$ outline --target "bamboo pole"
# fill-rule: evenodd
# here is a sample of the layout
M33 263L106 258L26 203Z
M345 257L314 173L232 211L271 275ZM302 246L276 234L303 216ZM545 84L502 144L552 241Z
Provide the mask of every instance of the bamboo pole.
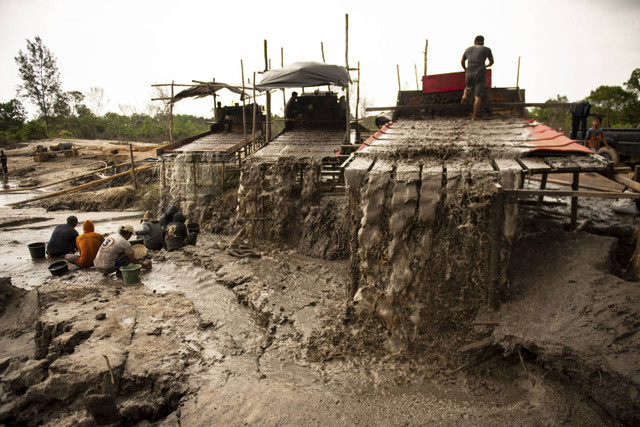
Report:
M21 191L26 191L44 188L67 182L72 181L76 179L85 177L90 176L98 172L105 171L110 169L128 165L130 165L130 161L122 163L116 165L110 166L104 168L98 169L88 173L75 176L62 180L54 182L36 186L17 188L4 190L0 190L0 193L16 192Z
M401 91L401 81L400 77L399 64L396 65L397 69L397 78L399 91Z
M129 146L131 165L131 171L134 187L135 191L136 190L138 189L137 180L135 174L135 164L133 154L132 145L130 142Z
M418 81L417 64L414 63L414 67L416 83L416 89L419 90L420 90Z
M269 89L266 92L266 108L267 112L266 121L266 141L270 141L271 137L271 95ZM268 54L267 45L267 41L265 38L264 42L264 46L265 72L269 70Z
M161 179L162 189L163 193L166 192L166 168L165 161L164 157L162 157L161 170Z
M171 88L171 98L169 106L169 142L172 143L174 142L173 137L173 107L174 101L173 103L174 93L174 81L172 81ZM135 180L134 178L134 182L135 184Z
M427 74L427 60L428 44L428 40L427 38L425 43L424 58L424 74L422 75L426 76Z
M253 72L253 103L252 126L252 135L253 147L252 151L255 151L256 127L257 113L256 93L256 89L255 82L256 74L257 73Z
M59 195L73 192L77 191L115 179L126 175L130 173L130 171L126 171L104 178L98 180L83 184L79 186L39 196L29 199L22 201L11 203L6 206L18 206L22 204L31 202L52 197ZM136 170L138 172L152 168L156 166L154 163L153 165L149 165L137 167Z
M242 112L243 118L242 116L243 130L243 142L245 154L245 159L247 156L247 146L246 148L247 141L247 137L246 114L246 103L244 95L245 95L245 87L244 72L243 61L241 58L240 63L241 67L242 89L242 93L241 97L242 103Z
M283 100L283 113L286 106L286 97L285 88L282 88ZM281 46L281 68L284 68L283 49ZM254 95L255 97L255 93L254 91ZM255 91L255 88L254 89Z
M322 59L323 63L326 63L325 58L323 43L321 40L321 51Z
M192 155L192 171L193 185L194 201L198 202L197 201L197 164L196 160L195 155Z
M350 144L350 104L349 87L347 84L346 95L346 123L345 142ZM345 13L345 65L348 73L349 71L348 48L349 19L349 15Z
M517 98L520 103L522 100L521 93L520 95L519 82L520 64L521 57L519 55L518 59L517 74L516 84L516 88Z
M357 77L356 100L355 120L356 132L356 143L360 145L360 136L359 113L359 104L360 82L360 62L358 61Z

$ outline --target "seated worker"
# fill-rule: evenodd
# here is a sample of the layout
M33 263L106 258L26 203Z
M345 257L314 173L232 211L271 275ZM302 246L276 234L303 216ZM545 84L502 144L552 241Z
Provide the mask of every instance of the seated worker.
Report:
M134 232L133 226L127 224L120 227L117 234L113 234L105 239L99 249L93 264L97 270L105 274L109 274L117 271L119 267L127 265L131 263L140 264L145 268L149 265L138 260L135 255L129 240Z
M174 221L167 226L165 232L165 247L169 250L173 250L181 248L186 244L193 244L195 241L195 233L189 234L185 224L186 218L180 211L174 215Z
M76 238L76 245L80 255L70 254L65 255L65 260L82 268L87 268L92 267L97 253L104 239L104 238L101 234L94 232L94 226L93 221L87 220L83 223L83 234L82 234Z
M173 221L174 216L179 210L175 205L171 205L159 219L159 223L164 233L167 225Z
M75 229L78 222L77 217L73 216L69 216L66 221L66 224L56 226L47 245L47 251L49 258L54 257L62 257L68 254L73 254L76 250L76 238L78 237L78 233Z
M159 250L163 248L164 244L162 228L159 223L154 217L152 211L146 211L141 221L143 229L135 232L136 236L143 236L145 247L150 250Z
M592 126L587 132L585 137L585 141L584 145L589 148L595 151L605 146L611 148L607 143L603 131L600 129L601 121L600 117L594 117L592 122Z
M298 97L298 93L294 91L291 97L288 101L284 109L285 125L287 129L295 127L296 123L299 119L302 113L302 109L300 105Z
M218 123L222 124L222 128L224 131L224 126L227 125L227 132L231 132L233 127L233 122L228 116L225 111L224 107L222 107L221 103L222 102L218 101L215 113L215 118Z

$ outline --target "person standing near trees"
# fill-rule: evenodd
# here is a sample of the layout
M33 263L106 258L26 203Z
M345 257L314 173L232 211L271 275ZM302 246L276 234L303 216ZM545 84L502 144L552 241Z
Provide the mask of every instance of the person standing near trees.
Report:
M472 121L475 121L481 105L481 98L484 91L486 68L491 66L494 62L491 49L484 46L484 36L478 35L474 41L474 45L466 49L462 57L461 64L466 73L466 85L461 103L466 104L470 92L473 92L475 100L474 101ZM488 59L489 63L485 64Z
M0 162L2 167L3 175L4 176L6 177L8 174L7 161L7 157L2 149L1 151L0 149Z

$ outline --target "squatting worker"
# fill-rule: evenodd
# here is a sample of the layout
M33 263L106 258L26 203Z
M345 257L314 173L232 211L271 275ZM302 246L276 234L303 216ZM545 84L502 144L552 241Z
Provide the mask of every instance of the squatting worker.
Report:
M145 265L136 258L129 240L134 232L133 226L128 224L119 227L118 233L111 235L104 240L98 252L94 261L94 265L97 270L105 274L116 272L118 268L132 263Z
M472 120L476 121L481 104L481 98L484 91L486 68L491 66L494 62L493 56L490 48L484 46L484 37L479 35L475 38L474 45L466 49L461 60L461 64L466 73L466 85L461 103L466 103L470 92L473 92L475 99L474 103ZM488 59L489 63L485 64Z
M72 215L68 217L65 224L56 226L47 245L47 251L49 258L54 257L62 257L68 254L73 254L76 250L76 238L78 237L78 233L75 229L78 222L77 217Z
M163 248L164 244L163 233L162 228L158 220L157 221L151 211L146 211L141 221L142 223L142 230L136 231L136 235L143 236L145 247L150 250L159 250Z
M65 260L82 268L88 268L94 266L94 260L100 247L104 240L104 238L101 234L94 232L94 225L92 221L86 220L83 224L83 234L82 234L76 238L76 245L80 255L72 254L65 255Z
M5 176L7 176L8 172L7 165L7 157L2 149L1 151L0 149L0 160L2 168L3 174Z

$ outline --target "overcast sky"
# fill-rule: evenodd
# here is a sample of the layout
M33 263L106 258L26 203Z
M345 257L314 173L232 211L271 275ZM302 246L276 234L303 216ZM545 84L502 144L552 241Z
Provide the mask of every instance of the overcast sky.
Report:
M414 65L422 75L425 39L429 39L428 74L461 71L459 58L477 34L483 34L494 55L493 86L515 87L518 59L521 55L520 87L525 88L527 102L542 102L558 94L567 95L571 102L583 98L599 85L622 85L640 64L640 0L634 0L430 1L325 0L317 2L296 1L245 1L85 0L0 0L0 103L14 98L19 80L15 58L20 50L26 51L26 40L39 36L56 57L64 91L77 90L85 93L92 87L102 87L109 102L107 110L120 112L118 105L128 105L143 113L153 95L151 85L155 83L189 83L193 80L215 80L235 84L241 84L240 60L244 60L245 78L252 78L252 72L264 69L263 39L268 41L268 52L273 68L280 68L280 48L284 49L284 65L299 61L322 61L320 46L323 41L326 62L345 65L345 13L349 13L349 65L355 67L360 60L361 76L361 94L370 106L394 106L398 88L396 68L399 64L403 89L416 90ZM184 100L176 104L176 113L211 116L212 98L201 100ZM225 92L222 103L238 102L238 97ZM273 112L283 108L279 96Z

